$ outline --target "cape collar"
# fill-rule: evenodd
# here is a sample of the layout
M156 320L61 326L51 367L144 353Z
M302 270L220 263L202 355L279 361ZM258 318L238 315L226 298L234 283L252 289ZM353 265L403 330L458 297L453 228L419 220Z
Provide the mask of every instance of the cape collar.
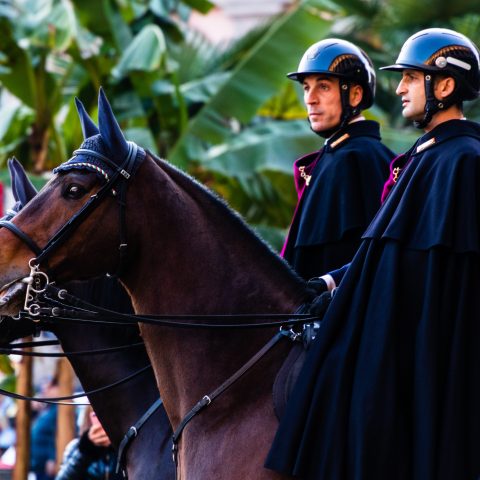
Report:
M296 160L294 164L294 179L297 192L300 198L305 186L309 186L313 170L324 153L332 152L339 149L342 145L346 145L352 138L369 136L380 140L380 128L377 122L369 120L361 120L347 125L336 133L326 141L324 147L320 150L316 152L310 153Z
M346 141L356 137L367 136L376 138L379 140L381 139L380 132L380 128L377 122L370 120L362 120L360 121L352 122L337 132L325 141L325 147L328 151L332 151L347 143Z
M419 154L432 147L453 137L466 136L471 136L480 139L480 124L471 121L455 119L456 120L450 120L442 123L429 132L420 137L417 141L413 150L412 155Z

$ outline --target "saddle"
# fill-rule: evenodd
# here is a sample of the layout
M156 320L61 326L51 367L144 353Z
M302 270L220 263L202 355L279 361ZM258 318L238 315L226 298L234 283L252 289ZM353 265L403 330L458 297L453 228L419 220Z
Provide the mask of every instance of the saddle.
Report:
M319 328L320 323L311 324L305 325L302 335L302 341L295 341L290 351L279 370L274 382L272 391L274 408L275 413L278 419L282 417L289 397L294 387L304 363L307 351Z
M319 331L322 319L331 301L335 291L331 292L328 291L324 280L320 278L314 278L308 282L309 287L313 289L317 294L305 308L308 313L316 316L320 320L313 323L304 325L301 336L294 342L293 346L279 370L274 382L272 391L274 408L275 413L278 419L282 417L289 397L294 387L304 363L307 351L311 343Z

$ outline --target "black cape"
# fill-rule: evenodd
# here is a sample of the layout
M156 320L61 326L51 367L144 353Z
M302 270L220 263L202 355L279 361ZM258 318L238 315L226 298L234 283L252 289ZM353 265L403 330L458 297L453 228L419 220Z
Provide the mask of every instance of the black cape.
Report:
M349 124L332 136L321 150L300 158L294 165L295 182L299 200L282 254L299 275L306 279L323 274L350 261L360 244L361 235L379 208L382 189L388 174L388 165L394 154L381 143L378 123L371 121L360 121ZM305 180L310 177L308 186Z
M329 308L289 402L266 463L266 467L305 479L346 480L437 480L478 479L480 474L480 250L480 125L469 121L453 120L444 123L420 139L400 177L365 234L362 243Z

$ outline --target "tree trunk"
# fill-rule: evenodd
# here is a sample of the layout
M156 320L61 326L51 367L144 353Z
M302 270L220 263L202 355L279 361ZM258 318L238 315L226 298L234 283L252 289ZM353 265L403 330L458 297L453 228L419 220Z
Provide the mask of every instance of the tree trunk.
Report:
M56 446L56 458L57 472L61 463L65 446L75 437L75 407L67 405L58 405L57 423ZM58 368L59 388L59 396L63 396L72 395L74 384L74 372L69 362L65 357L59 360Z
M39 174L44 172L45 168L45 164L47 156L48 150L48 144L50 136L50 132L48 131L48 127L43 125L33 124L32 127L32 131L29 138L30 148L30 156L33 160L34 168L35 173Z
M16 459L13 474L13 480L27 480L30 462L30 439L31 417L31 404L27 401L17 400L16 433L17 437L16 444ZM24 356L21 360L17 378L17 393L27 396L32 396L32 357ZM31 337L28 337L25 341L31 341ZM31 348L27 348L23 351L31 351Z

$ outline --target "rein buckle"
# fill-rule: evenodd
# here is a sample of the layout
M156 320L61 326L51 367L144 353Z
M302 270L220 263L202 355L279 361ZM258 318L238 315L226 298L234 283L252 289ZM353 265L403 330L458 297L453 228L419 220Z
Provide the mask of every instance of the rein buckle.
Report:
M46 289L50 282L48 276L43 272L39 270L39 265L34 263L36 259L29 260L30 272L29 276L21 280L27 284L24 305L24 311L28 313L31 317L36 317L40 315L40 305L37 303L33 303L36 301L38 294L45 292ZM39 321L39 319L32 318L33 321Z
M302 335L302 333L295 332L293 329L294 328L287 329L283 327L280 327L280 333L288 338L293 342L299 340Z

